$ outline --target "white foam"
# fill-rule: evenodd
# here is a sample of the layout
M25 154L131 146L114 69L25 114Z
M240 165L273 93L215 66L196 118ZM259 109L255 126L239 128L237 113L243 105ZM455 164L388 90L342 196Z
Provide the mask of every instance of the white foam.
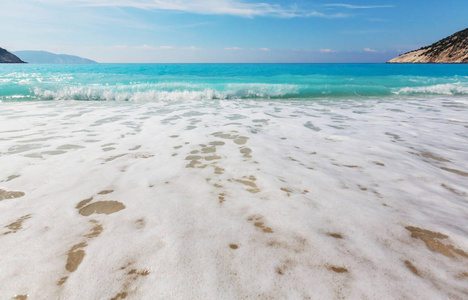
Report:
M468 260L457 253L451 258L429 249L422 240L413 237L405 227L412 226L444 234L450 237L439 241L468 252L468 216L466 175L468 171L467 98L348 100L287 102L283 101L217 101L105 102L57 101L1 103L0 125L0 190L25 192L24 196L0 201L0 254L2 258L0 299L29 294L28 299L108 299L125 294L128 299L244 299L248 298L375 299L429 299L464 298L467 292L466 279ZM111 214L80 215L76 205L91 196L93 201L120 201L126 208ZM65 269L69 250L81 243L86 255L73 273ZM89 237L96 225L102 225L101 235ZM420 275L413 273L404 261L409 261ZM56 284L66 275L68 280L60 286ZM8 226L20 220L21 226Z
M458 82L459 83L441 84L427 86L413 87L409 87L401 88L393 94L402 95L422 94L439 95L468 95L468 86L466 83L462 83Z
M117 86L113 87L105 86L66 86L57 90L53 89L47 89L36 87L31 90L34 98L47 100L89 100L120 101L179 101L202 100L225 99L262 98L274 98L297 94L299 89L297 85L281 84L228 84L217 89L200 85L178 82L176 83L140 84L136 84L129 86Z

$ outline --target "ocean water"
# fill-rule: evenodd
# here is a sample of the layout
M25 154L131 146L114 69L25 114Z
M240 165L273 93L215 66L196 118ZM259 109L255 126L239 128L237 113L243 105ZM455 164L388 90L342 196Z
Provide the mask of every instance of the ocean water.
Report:
M0 74L0 101L49 100L107 100L130 101L184 100L269 99L296 99L301 100L320 99L382 97L421 95L468 95L468 65L410 65L378 64L105 64L89 65L3 65Z
M296 64L101 64L97 65L0 65L0 299L218 299L466 299L468 295L468 65Z

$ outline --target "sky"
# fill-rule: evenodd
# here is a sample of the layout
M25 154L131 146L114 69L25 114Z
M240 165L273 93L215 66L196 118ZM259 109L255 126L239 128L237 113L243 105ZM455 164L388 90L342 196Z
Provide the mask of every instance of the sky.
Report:
M422 47L468 27L468 0L462 0L330 0L274 0L43 0L1 0L0 19L0 46L10 51L29 50L41 50L62 54L77 55L104 63L332 63L350 62L377 63L384 62L400 54Z

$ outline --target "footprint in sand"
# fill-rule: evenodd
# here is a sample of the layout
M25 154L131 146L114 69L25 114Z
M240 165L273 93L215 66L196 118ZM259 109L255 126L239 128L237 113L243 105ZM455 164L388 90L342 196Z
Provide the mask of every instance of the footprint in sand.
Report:
M260 190L256 184L255 181L258 179L254 176L253 175L249 176L243 176L242 179L235 179L235 181L240 183L248 187L246 190L251 193L256 193L260 192Z
M254 215L255 216L250 216L247 220L254 223L253 224L254 226L260 229L265 233L273 233L273 230L269 227L265 226L262 216Z
M84 235L85 240L73 246L68 250L67 255L67 261L65 265L66 270L71 273L75 272L79 266L82 262L85 256L85 249L88 244L87 242L94 238L98 237L102 233L103 229L102 225L95 220L89 221L94 224L93 228L91 230L88 234ZM62 285L66 282L70 275L62 276L57 283L58 287Z
M67 261L65 267L66 270L71 273L77 270L77 269L85 257L85 249L88 245L89 241L99 236L103 230L103 226L95 220L90 220L94 225L90 232L82 237L86 239L72 246L67 253ZM108 215L119 211L125 209L125 205L123 203L116 201L98 201L90 203L95 197L91 197L81 201L75 207L82 216L89 216L93 214L106 214ZM57 285L63 285L68 279L69 275L65 275L58 281ZM103 190L98 193L98 195L106 195L112 193L114 190Z
M119 211L125 209L125 205L120 202L116 201L99 201L92 203L83 207L79 208L79 213L84 216L89 216L95 213L98 214L106 214L108 215Z
M142 270L137 270L136 268L132 268L130 263L126 265L121 267L120 270L124 271L126 273L124 275L125 281L120 292L110 299L112 300L125 299L128 295L129 297L130 290L135 291L135 289L134 288L130 289L133 283L139 279L141 277L145 277L150 274L150 271L146 269Z
M10 231L5 232L3 235L12 234L10 233L15 233L19 230L22 229L22 225L24 221L30 218L31 218L31 214L29 214L24 216L23 216L18 219L14 222L10 224L5 226L6 229L7 227Z
M98 201L88 204L90 202L95 198L92 197L81 201L77 204L76 209L78 209L80 214L84 216L89 216L95 213L98 214L106 214L108 215L119 211L125 209L125 205L121 202L112 200L108 201ZM100 192L99 191L98 195L105 195L109 194L113 192L113 190L104 190Z
M22 197L26 194L24 192L18 191L10 191L2 189L0 189L0 201L2 200L9 199L13 199Z
M437 252L441 254L450 258L456 258L455 254L468 259L468 254L462 250L448 243L441 242L449 237L448 236L438 232L434 232L416 227L408 226L404 228L411 232L411 237L413 238L422 240L431 251Z

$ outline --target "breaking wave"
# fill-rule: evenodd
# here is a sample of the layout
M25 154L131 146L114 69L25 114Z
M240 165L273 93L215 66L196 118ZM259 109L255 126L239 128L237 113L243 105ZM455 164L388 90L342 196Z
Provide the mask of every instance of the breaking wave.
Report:
M372 97L406 96L431 95L468 95L468 86L460 83L412 87L407 87L396 89L383 88L374 86L350 86L346 85L336 86L309 86L289 84L253 84L228 84L221 87L197 85L173 85L139 87L131 86L68 86L57 89L45 89L38 87L33 88L31 93L25 97L34 100L76 100L99 101L171 101L194 100L218 100L241 99L286 99L317 98ZM18 98L22 96L14 96Z
M460 83L452 83L448 84L439 84L427 86L413 87L405 87L400 89L394 93L398 95L416 95L420 94L431 95L468 95L468 85Z
M180 89L175 86L171 90L166 86L163 88L149 88L141 89L129 87L88 86L71 86L62 88L58 90L47 90L37 87L33 89L33 97L42 100L73 100L118 101L152 101L171 100L175 101L186 100L234 99L285 98L298 96L299 92L299 88L295 85L281 84L229 84L222 89L216 89L212 87L206 87L186 86Z

